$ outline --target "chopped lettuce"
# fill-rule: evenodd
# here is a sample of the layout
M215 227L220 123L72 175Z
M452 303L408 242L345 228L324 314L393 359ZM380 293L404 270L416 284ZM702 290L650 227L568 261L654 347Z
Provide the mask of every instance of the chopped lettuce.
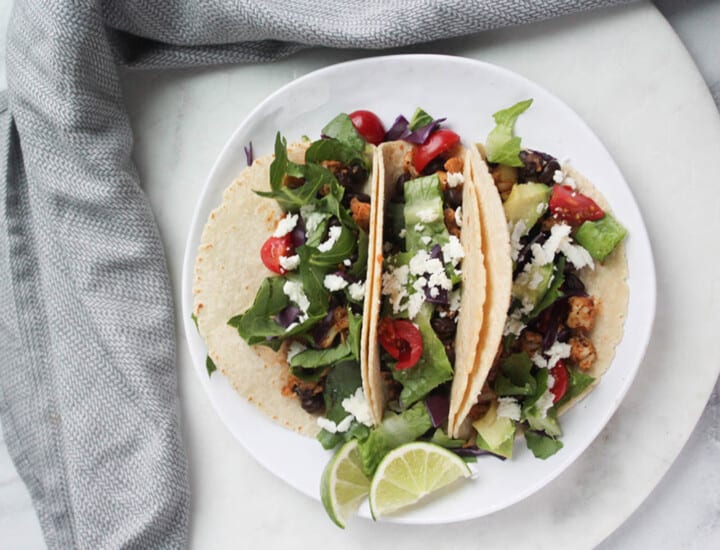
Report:
M433 122L434 118L422 109L423 108L418 107L415 111L410 122L408 127L410 131L414 131L427 125Z
M406 182L404 186L405 199L404 218L406 233L406 249L410 252L421 250L427 250L429 246L422 242L422 237L430 237L435 244L444 244L448 242L449 236L444 220L442 191L440 181L437 175L433 175L417 178Z
M567 370L569 375L568 386L566 393L557 404L558 407L564 404L568 401L578 396L595 381L595 378L575 368L568 368Z
M342 406L342 401L355 393L358 388L363 386L359 365L354 361L347 361L336 365L329 373L325 382L324 398L326 410L326 417L337 424L341 422L349 414ZM370 431L365 425L353 420L351 427L345 432L333 434L324 429L320 431L317 437L324 448L331 449L343 442L353 438L361 440L366 439Z
M368 158L361 150L359 151L336 139L331 138L316 141L312 143L306 151L305 156L306 162L321 163L322 161L331 160L339 161L348 166L355 164L360 164L368 168Z
M563 447L562 442L554 438L545 435L539 432L529 431L525 433L525 438L527 446L533 453L536 458L545 459L553 455Z
M399 414L388 412L380 425L372 429L366 440L360 442L358 448L363 464L363 469L367 475L371 476L384 456L393 449L403 444L414 441L432 428L432 423L427 409L423 403L416 403L415 405Z
M523 164L519 157L521 149L521 138L514 136L514 126L519 115L526 111L532 103L533 99L529 99L517 103L509 108L496 112L493 116L497 126L491 131L486 140L485 149L488 161L505 165L518 167L522 167Z
M437 428L433 434L430 440L431 443L434 443L443 447L451 449L460 448L465 444L465 440L459 439L450 438L441 428Z
M525 351L508 356L500 365L500 372L495 379L494 391L500 396L534 395L537 389L537 383L531 372L533 364L529 356Z

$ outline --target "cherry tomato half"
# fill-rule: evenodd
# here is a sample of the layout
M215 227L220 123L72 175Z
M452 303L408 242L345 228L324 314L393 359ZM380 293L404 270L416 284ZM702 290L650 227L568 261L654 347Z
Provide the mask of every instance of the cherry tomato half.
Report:
M550 391L554 396L553 403L557 403L566 393L568 386L569 377L567 369L563 361L558 361L554 367L549 370L554 379L554 384Z
M567 186L555 185L552 189L552 194L549 203L549 208L552 213L569 224L574 226L582 224L585 221L593 221L603 218L605 214L603 210L590 198L578 192Z
M385 134L385 130L381 121L373 112L365 110L357 110L349 114L354 127L362 136L366 141L374 145L378 145L384 141Z
M422 337L418 329L411 321L404 319L396 319L384 318L380 320L378 330L380 343L385 350L398 362L395 367L398 371L410 368L416 365L422 354L423 348Z
M280 265L280 257L285 256L290 256L294 254L294 249L292 243L292 235L289 233L282 237L271 237L266 240L262 247L260 252L262 261L269 270L279 274L283 274L287 271Z
M432 133L424 143L416 148L413 159L415 169L419 175L430 161L451 148L460 142L460 136L452 131L447 129L441 129Z

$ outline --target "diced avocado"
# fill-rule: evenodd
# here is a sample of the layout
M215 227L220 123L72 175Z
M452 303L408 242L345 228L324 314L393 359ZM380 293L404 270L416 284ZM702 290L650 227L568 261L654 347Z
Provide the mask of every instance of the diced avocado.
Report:
M544 184L529 182L531 183L517 184L514 185L509 196L503 205L508 222L514 226L521 220L524 224L524 228L520 236L527 234L547 209L548 204L551 193L551 188Z
M476 443L478 447L498 455L508 458L512 457L513 444L516 427L515 422L509 418L499 418L497 415L498 406L497 401L493 401L487 413L481 418L475 421L473 425L478 434Z
M517 277L513 283L512 290L512 296L521 301L523 305L532 304L533 308L541 301L551 284L553 273L553 264L538 265L534 264L528 264L527 268Z
M627 231L611 214L607 214L598 221L586 221L576 231L574 237L575 241L585 248L595 260L602 262L626 236Z

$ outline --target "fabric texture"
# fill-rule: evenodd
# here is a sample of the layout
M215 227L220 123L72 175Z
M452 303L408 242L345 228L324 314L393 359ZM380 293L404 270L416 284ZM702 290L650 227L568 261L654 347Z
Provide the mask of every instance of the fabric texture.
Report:
M190 504L186 459L179 429L173 306L162 242L132 161L132 135L120 92L118 65L140 68L269 61L314 46L379 49L474 33L486 29L540 20L576 11L624 3L620 0L529 1L525 0L410 0L406 1L252 0L163 1L139 0L16 0L8 38L8 94L0 98L0 351L0 415L9 451L32 497L49 548L172 548L186 545Z

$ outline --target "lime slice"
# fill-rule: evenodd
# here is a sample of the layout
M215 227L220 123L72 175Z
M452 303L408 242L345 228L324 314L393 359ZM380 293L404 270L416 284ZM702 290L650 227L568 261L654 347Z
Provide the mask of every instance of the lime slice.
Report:
M471 472L466 463L458 456L444 448L431 443L421 442L413 442L401 446L388 453L378 466L371 483L369 500L371 512L374 519L413 504L425 496L445 486L462 477L469 477Z
M361 459L357 448L358 444L357 440L351 440L341 447L324 469L321 481L321 499L326 511L330 517L339 527L344 528L346 521L358 508L363 499L367 496L370 482L363 472Z

